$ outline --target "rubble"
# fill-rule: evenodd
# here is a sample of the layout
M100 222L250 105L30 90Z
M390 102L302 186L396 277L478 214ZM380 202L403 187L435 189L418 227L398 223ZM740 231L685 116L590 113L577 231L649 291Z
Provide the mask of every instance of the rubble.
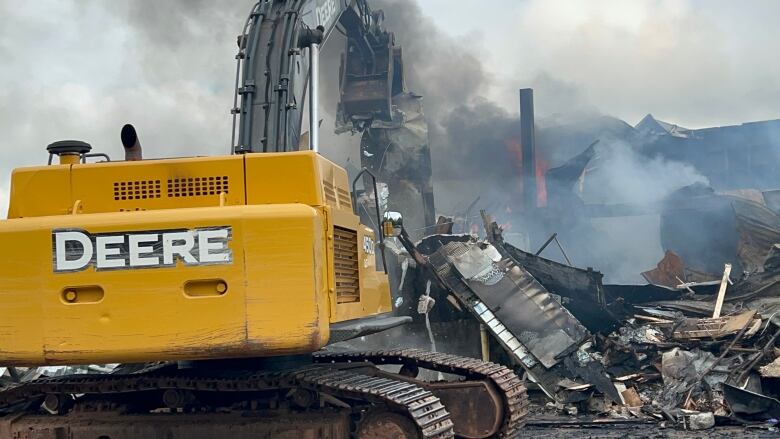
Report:
M675 340L689 340L707 338L717 339L737 334L743 326L750 325L746 335L750 336L756 333L761 325L761 318L754 319L755 311L750 310L743 313L727 317L709 318L684 318L676 323L672 336Z
M46 366L25 368L13 367L6 367L0 368L0 389L16 383L32 381L44 377L55 377L80 374L107 374L112 373L120 367L118 364L90 364L92 365L70 366ZM122 365L123 368L133 365Z
M448 298L435 306L453 306L453 313L469 313L488 329L494 342L503 352L503 362L515 365L548 400L540 414L543 425L572 425L572 417L579 424L640 421L685 430L705 430L724 423L765 423L780 418L780 385L780 357L774 345L780 333L780 290L775 289L780 277L780 244L767 247L761 269L735 277L728 264L722 275L712 275L686 266L685 259L669 251L655 269L642 273L650 283L643 285L606 285L600 272L557 262L522 250L503 241L503 229L484 212L485 240L472 233L460 235L440 234L425 237L410 249L410 259L424 271L423 278L434 284L433 291L426 290L426 296ZM759 254L755 244L746 255L754 262ZM735 262L740 268L751 265L745 260ZM772 223L765 215L760 224ZM554 234L547 244L557 240Z
M725 397L729 404L734 415L741 419L777 420L780 416L780 402L776 399L768 397L759 393L750 391L731 384L724 384L723 388Z
M711 428L715 426L715 419L714 414L710 412L706 412L700 413L686 413L683 418L685 423L684 425L686 430L703 430Z
M767 378L780 378L780 357L776 357L774 361L766 365L759 368L759 372L762 377Z

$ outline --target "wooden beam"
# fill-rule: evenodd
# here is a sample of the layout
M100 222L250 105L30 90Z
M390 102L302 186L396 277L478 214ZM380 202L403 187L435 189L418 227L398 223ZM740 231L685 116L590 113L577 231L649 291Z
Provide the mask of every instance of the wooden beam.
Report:
M725 297L725 294L729 279L732 266L731 264L725 264L724 271L714 309L713 318L719 318L721 314L722 305Z

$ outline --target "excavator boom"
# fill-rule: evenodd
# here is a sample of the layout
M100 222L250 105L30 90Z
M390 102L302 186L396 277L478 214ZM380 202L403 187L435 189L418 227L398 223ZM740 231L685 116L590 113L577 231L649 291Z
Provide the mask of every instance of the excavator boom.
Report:
M326 43L334 32L342 32L346 37L347 45L341 67L339 117L340 122L358 131L366 128L375 119L390 123L393 119L393 97L404 91L403 70L400 48L395 47L394 36L382 28L383 16L382 11L372 11L365 0L334 0L280 1L259 1L252 9L242 33L238 39L235 105L232 111L234 116L233 148L235 152L281 152L299 149L301 126L306 91L312 82L309 76L312 59L316 62L318 45ZM309 108L314 111L312 131L316 130L319 120L316 114L318 102L316 93L311 93Z

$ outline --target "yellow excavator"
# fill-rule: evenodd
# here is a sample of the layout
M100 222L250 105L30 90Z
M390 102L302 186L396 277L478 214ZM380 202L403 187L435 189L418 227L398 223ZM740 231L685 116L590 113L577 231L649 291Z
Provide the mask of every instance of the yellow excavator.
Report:
M318 49L336 28L347 36L346 56L342 60L340 116L359 130L375 122L402 123L392 111L392 98L403 90L401 51L382 27L380 11L372 11L365 1L320 0L314 1L260 1L253 7L239 41L233 152L224 156L144 160L135 127L127 125L120 131L126 160L114 161L80 141L58 141L48 146L49 164L13 171L8 219L0 222L0 364L12 368L59 365L118 364L112 372L18 379L0 391L0 438L76 439L179 438L465 438L514 437L524 421L527 403L524 385L509 368L480 360L404 348L367 352L326 349L331 344L403 325L409 318L393 316L381 236L359 222L346 171L318 153ZM399 222L396 215L381 216L377 205L376 220L390 235ZM309 132L300 136L307 91Z

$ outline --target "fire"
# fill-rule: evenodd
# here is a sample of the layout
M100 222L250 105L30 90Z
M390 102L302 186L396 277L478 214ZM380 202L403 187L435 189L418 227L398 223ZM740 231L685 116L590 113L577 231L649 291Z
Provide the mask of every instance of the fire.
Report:
M536 207L547 207L547 195L545 175L548 168L547 162L541 157L537 150L536 161L536 167L535 171L537 191L536 194ZM523 168L523 154L521 142L516 138L511 138L504 141L511 162L512 161L520 176L522 176ZM518 179L518 192L522 194L522 177Z
M537 192L537 200L536 207L547 207L547 194L545 174L548 168L547 162L539 155L537 150L536 165L536 171L535 169Z
M512 162L517 170L519 175L522 175L523 164L522 147L519 140L516 138L512 138L505 140L505 146ZM518 193L522 195L522 178L518 178L517 185Z

